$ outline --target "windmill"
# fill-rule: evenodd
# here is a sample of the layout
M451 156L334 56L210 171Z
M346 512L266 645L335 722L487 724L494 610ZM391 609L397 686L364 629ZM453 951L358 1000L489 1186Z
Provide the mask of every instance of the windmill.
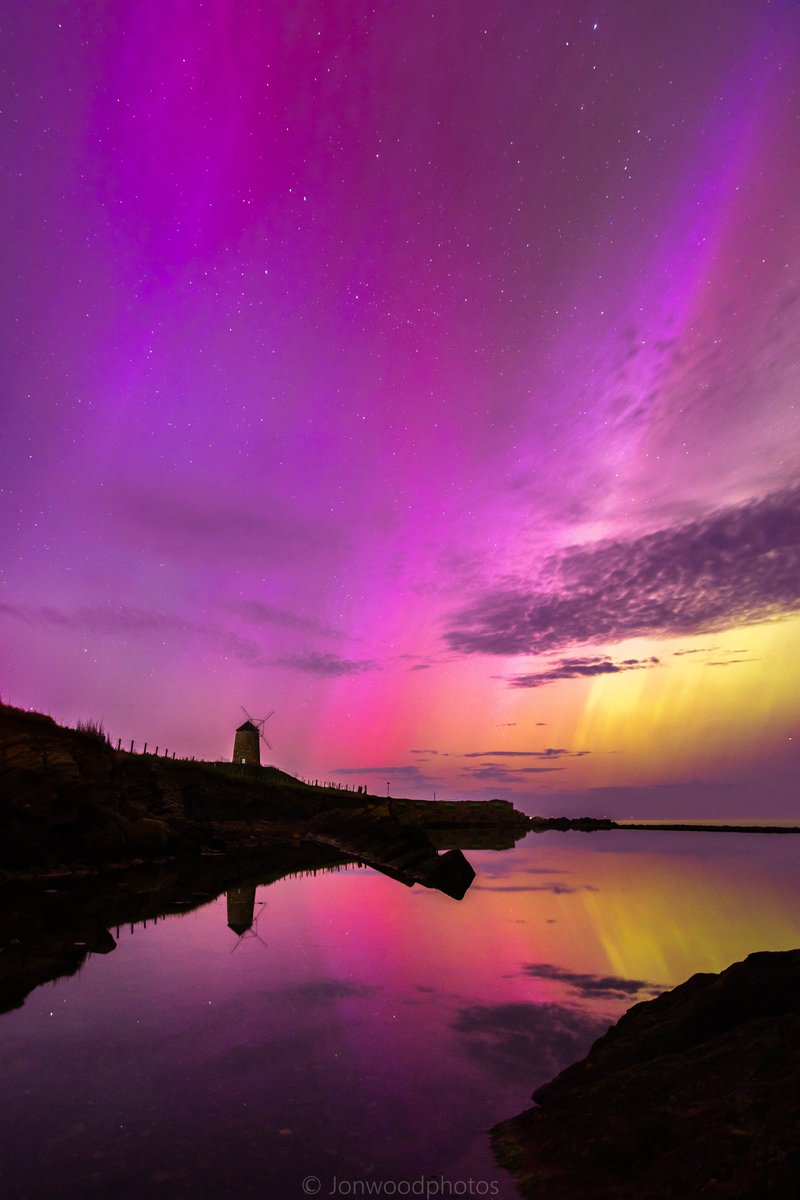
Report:
M245 765L260 766L260 740L264 742L268 749L272 749L272 745L265 735L264 726L274 713L273 709L263 718L253 718L245 708L241 707L247 719L236 731L233 754L233 762Z

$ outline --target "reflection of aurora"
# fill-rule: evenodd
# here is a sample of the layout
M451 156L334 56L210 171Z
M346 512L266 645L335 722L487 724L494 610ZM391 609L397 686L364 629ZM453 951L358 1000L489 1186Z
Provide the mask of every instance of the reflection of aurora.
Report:
M83 962L80 980L63 978L28 995L23 1008L0 1019L0 1057L6 1085L19 1098L0 1121L4 1168L26 1173L27 1195L53 1195L53 1180L67 1179L73 1192L84 1149L113 1145L114 1170L126 1172L137 1195L147 1195L154 1162L187 1174L186 1185L204 1200L229 1192L289 1195L308 1146L320 1147L340 1178L350 1178L353 1162L370 1162L376 1176L441 1175L494 1178L485 1129L528 1104L531 1090L586 1053L593 1039L637 999L760 949L786 949L800 944L800 889L793 838L618 832L585 835L574 832L529 836L512 851L471 851L479 882L458 904L433 889L410 888L309 845L289 848L258 876L232 878L215 856L193 864L155 866L102 881L62 884L50 895L19 891L0 907L0 986L16 960L18 1004L50 963L50 978ZM120 922L118 949L105 957L109 928ZM86 1157L86 1171L101 1170L104 1160Z

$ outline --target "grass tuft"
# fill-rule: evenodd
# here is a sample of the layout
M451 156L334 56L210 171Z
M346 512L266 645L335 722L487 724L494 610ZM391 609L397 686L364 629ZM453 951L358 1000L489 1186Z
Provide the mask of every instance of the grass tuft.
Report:
M96 738L105 744L110 744L110 740L104 728L102 718L98 721L92 720L82 720L78 719L75 727L76 731L82 734L91 736Z

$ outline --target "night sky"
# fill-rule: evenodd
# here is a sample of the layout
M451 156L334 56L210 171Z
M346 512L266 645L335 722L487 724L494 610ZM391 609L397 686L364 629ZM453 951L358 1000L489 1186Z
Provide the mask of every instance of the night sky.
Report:
M4 9L2 33L2 426L0 430L0 693L4 701L49 712L62 722L101 718L111 736L205 757L229 757L241 704L270 719L275 762L289 771L418 797L511 796L531 811L653 816L799 817L797 744L800 581L797 397L800 390L800 9L794 0L490 0L271 0L33 0Z

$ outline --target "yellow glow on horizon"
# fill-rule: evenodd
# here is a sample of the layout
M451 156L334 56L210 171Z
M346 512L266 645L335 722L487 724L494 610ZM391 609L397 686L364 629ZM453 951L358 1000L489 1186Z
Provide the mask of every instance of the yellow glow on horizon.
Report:
M731 631L707 637L659 643L631 642L615 648L614 659L658 657L661 663L653 668L596 677L586 686L582 709L575 719L573 744L593 750L591 762L584 760L595 785L634 781L644 783L691 775L724 774L747 765L789 736L800 712L794 666L800 654L800 619ZM674 653L707 649L708 653Z

